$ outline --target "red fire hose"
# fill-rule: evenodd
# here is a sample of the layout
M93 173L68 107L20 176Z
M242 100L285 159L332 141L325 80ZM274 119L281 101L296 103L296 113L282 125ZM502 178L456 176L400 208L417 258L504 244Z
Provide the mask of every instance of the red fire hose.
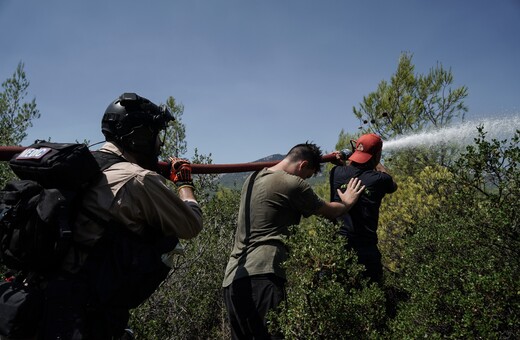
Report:
M192 174L208 174L227 173L246 172L259 170L265 167L270 167L278 163L280 161L274 161L270 162L255 162L247 163L225 164L192 164ZM0 146L0 161L9 161L14 155L23 151L26 147L12 146ZM324 163L332 161L336 159L335 154L327 154L322 157L321 162ZM159 162L159 167L162 171L168 167L168 162Z

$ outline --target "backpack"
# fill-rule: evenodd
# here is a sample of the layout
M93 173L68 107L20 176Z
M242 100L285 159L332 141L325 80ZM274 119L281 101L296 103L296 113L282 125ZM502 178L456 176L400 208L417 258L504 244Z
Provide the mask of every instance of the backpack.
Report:
M10 269L17 271L46 273L57 269L62 258L70 245L72 236L71 227L79 205L82 190L102 172L96 160L85 144L39 142L30 146L10 160L10 167L19 179L9 181L0 192L0 262Z
M0 192L0 262L16 274L8 274L5 282L0 284L0 335L15 338L27 338L33 336L39 322L44 314L44 307L46 278L59 269L61 260L68 250L72 241L71 227L81 200L81 193L91 181L101 174L101 168L85 144L55 143L40 142L32 145L10 159L10 167L19 178L8 182Z
M105 235L90 249L82 249L90 252L78 275L85 279L89 289L89 303L91 307L121 310L135 308L150 296L166 278L170 270L161 260L161 254L171 251L179 243L177 238L152 235L139 236L113 221L104 221L81 207L82 193L106 169L114 164L125 160L118 156L102 152L90 152L85 144L39 142L32 145L10 160L10 167L20 179L9 181L0 193L0 262L10 269L18 272L12 281L0 283L0 335L15 337L27 337L37 331L38 320L44 315L43 309L49 293L47 288L59 272L61 261L71 247L81 246L72 242L72 226L79 211L105 228Z

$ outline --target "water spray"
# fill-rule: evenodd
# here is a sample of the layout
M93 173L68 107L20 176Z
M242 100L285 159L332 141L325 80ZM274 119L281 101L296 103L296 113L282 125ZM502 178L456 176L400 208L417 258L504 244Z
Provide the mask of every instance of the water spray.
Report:
M245 163L223 164L191 164L193 174L208 174L229 173L246 172L260 170L266 167L270 167L276 165L280 161L273 161L269 162L255 162ZM0 146L0 161L8 161L15 155L23 151L27 147L17 146ZM322 156L321 163L331 162L337 159L336 154L333 153ZM161 173L166 173L168 169L169 165L167 162L159 162L158 165Z
M511 117L493 118L487 118L480 120L469 121L464 123L430 131L409 135L403 136L384 142L383 147L383 151L391 151L421 146L424 147L430 147L441 144L450 143L450 144L467 145L472 144L478 135L477 126L483 126L486 136L492 139L502 139L509 138L518 130L520 130L520 115Z

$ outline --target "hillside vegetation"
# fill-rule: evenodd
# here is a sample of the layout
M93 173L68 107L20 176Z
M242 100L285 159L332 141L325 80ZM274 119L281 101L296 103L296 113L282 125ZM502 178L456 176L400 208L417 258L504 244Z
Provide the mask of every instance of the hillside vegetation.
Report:
M356 264L355 255L344 251L343 238L335 237L338 226L319 218L306 219L292 229L292 236L287 240L292 253L286 264L288 275L288 302L269 318L271 327L280 330L287 339L416 339L420 338L481 339L515 339L520 332L520 130L511 138L501 140L487 139L485 126L478 126L479 137L472 144L462 148L456 145L401 150L385 156L385 164L399 184L399 190L383 200L378 231L385 269L384 282L380 285L369 285L360 274L362 268ZM169 277L148 301L132 311L131 324L137 339L230 339L230 334L222 297L221 283L233 240L243 178L248 174L230 176L195 175L198 198L204 213L204 231L191 242L184 242L185 254L177 258ZM375 91L366 96L353 113L361 120L359 133L376 132L388 139L410 131L419 131L428 127L441 127L457 119L462 120L467 109L462 101L467 95L466 87L452 88L452 73L438 65L425 75L415 74L411 54L402 54L396 73L387 81L382 81ZM28 83L21 63L12 77L3 83L0 99L0 137L4 145L21 144L31 120L40 117L34 101L26 101ZM170 97L166 102L177 119L173 136L164 149L164 156L186 152L184 126L181 121L183 106ZM313 179L313 188L325 199L329 198L327 166L322 177ZM349 141L358 136L341 131L336 149L350 147ZM5 163L0 165L0 182L4 183L13 176ZM193 163L211 163L211 156L195 153Z

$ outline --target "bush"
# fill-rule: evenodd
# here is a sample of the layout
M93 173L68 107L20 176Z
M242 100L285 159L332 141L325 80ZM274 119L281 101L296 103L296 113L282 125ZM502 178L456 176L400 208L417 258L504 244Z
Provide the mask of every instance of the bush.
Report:
M520 273L519 204L520 182L520 162L519 133L507 145L507 141L487 141L483 129L479 128L480 136L452 168L453 180L448 183L452 190L444 206L418 221L414 234L408 240L403 259L403 271L399 274L398 287L408 292L410 299L400 303L396 318L391 322L392 336L398 338L440 337L457 338L510 338L519 333L520 315L520 295L519 291Z
M398 272L403 265L401 261L406 245L407 237L415 232L416 223L428 217L432 212L437 211L446 205L446 200L451 190L449 183L453 176L446 168L439 166L427 166L414 176L396 176L395 180L398 184L399 188L395 193L385 196L381 206L378 231L379 247L382 254L384 266L391 271Z
M367 286L366 280L361 277L362 267L356 263L355 253L345 251L345 239L336 235L338 228L329 222L312 218L291 229L293 233L287 243L290 250L290 257L285 264L287 271L287 301L280 306L279 313L271 314L272 328L281 331L287 339L313 339L374 338L382 328L385 318L384 295L381 289L376 285Z

